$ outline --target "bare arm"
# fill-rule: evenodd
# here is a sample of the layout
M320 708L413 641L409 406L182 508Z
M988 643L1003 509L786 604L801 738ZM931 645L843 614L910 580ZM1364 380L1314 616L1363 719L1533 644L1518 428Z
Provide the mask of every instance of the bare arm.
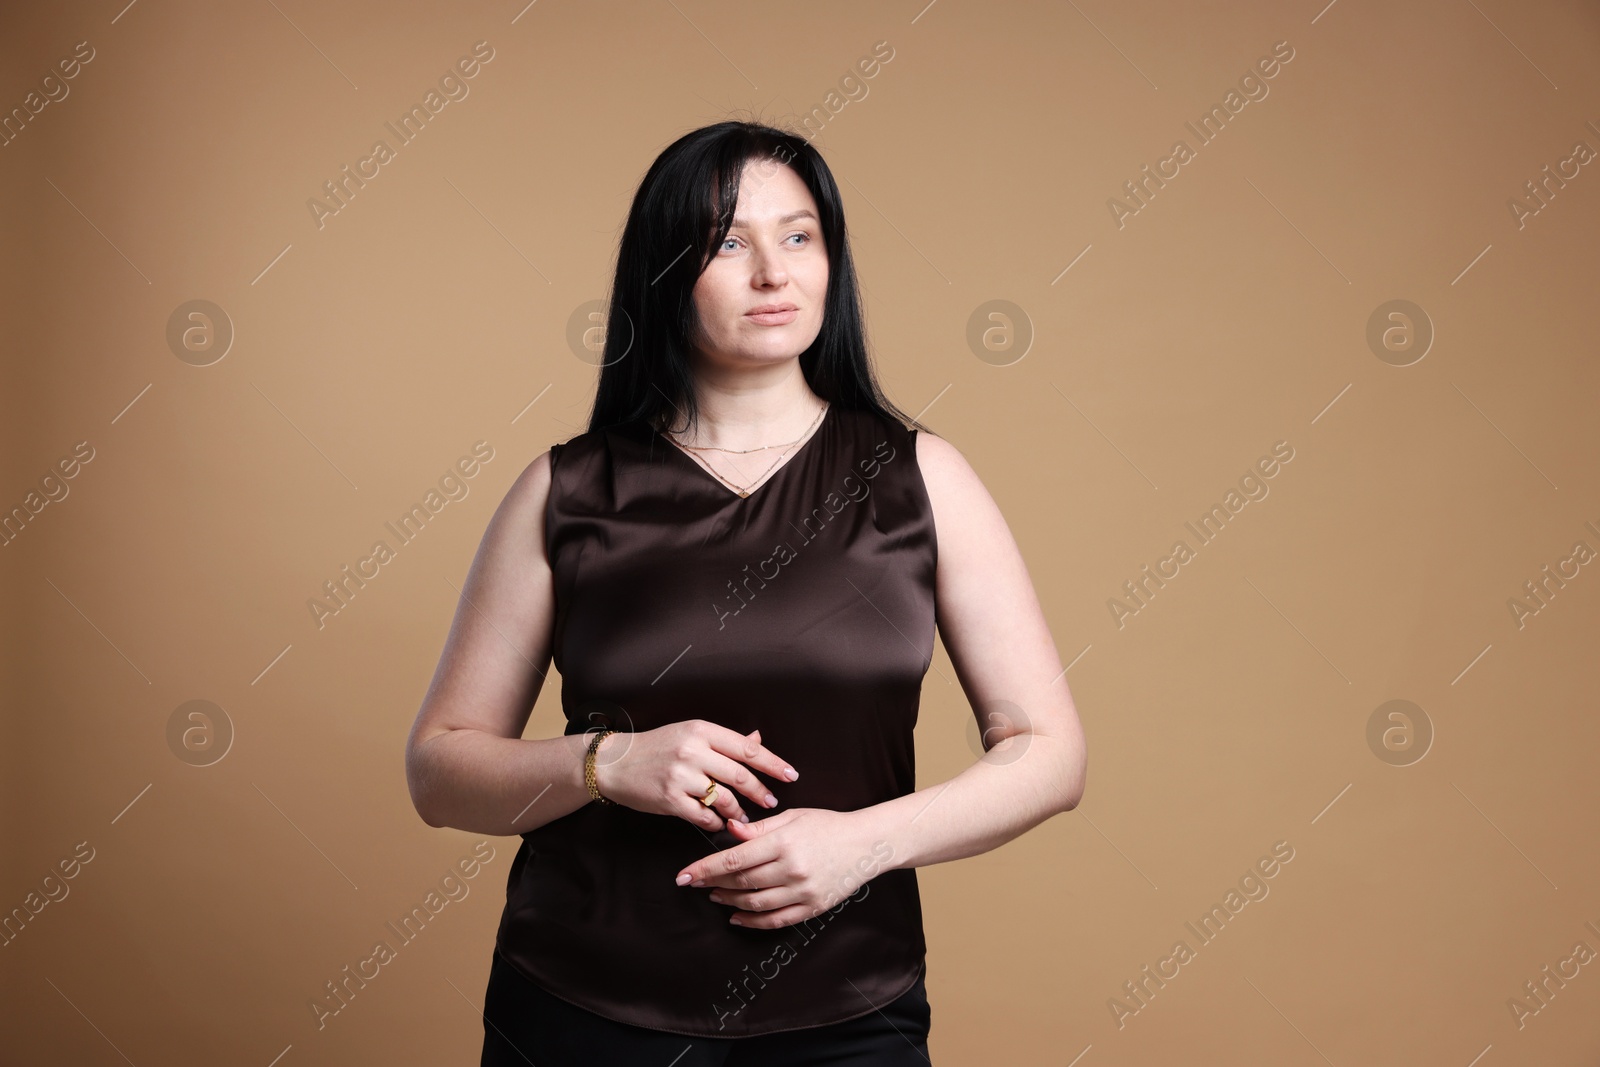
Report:
M862 810L871 840L886 840L894 847L892 868L917 867L988 852L1079 802L1086 782L1086 743L1061 664L1021 554L997 505L961 453L944 439L918 432L916 454L933 507L938 547L936 594L939 631L978 721L987 751L983 757L951 780Z
M520 736L541 690L551 655L554 599L551 570L546 555L544 514L552 475L548 452L532 461L515 482L490 521L471 566L443 652L406 745L406 772L413 805L428 825L505 836L521 834L578 809L591 801L581 774L587 734L524 741Z

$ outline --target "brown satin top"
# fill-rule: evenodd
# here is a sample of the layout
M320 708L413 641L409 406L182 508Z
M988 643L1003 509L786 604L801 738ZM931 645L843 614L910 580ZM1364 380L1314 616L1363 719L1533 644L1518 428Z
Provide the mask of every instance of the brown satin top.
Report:
M637 733L685 719L708 719L743 734L759 727L764 745L801 772L793 784L751 769L780 802L774 810L741 798L752 821L797 807L857 810L915 791L913 729L935 635L935 528L910 429L871 412L843 410L835 402L814 432L745 499L643 421L585 433L553 448L546 540L555 586L554 663L561 676L567 736L598 727ZM545 990L612 1020L690 1035L736 1037L821 1025L865 1015L907 991L922 972L925 949L915 868L888 870L889 842L860 858L856 879L840 889L839 904L795 925L768 931L731 925L732 906L709 901L710 888L675 885L681 867L740 842L729 831L707 832L682 819L594 802L525 834L513 862L495 948L504 959Z

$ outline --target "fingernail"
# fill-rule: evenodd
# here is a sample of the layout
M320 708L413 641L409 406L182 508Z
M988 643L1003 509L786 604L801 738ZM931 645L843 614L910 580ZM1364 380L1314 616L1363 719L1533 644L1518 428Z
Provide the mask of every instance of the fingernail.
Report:
M784 767L784 775L791 781L797 780L798 776L798 772L793 767Z
M765 798L765 802L769 807L776 806L778 802L776 797L768 793Z
M734 916L729 919L731 924L736 925L743 925L742 920L738 916Z
M679 887L689 883L691 877L688 873L684 873L677 876L676 883Z
M748 824L750 821L746 813L741 812L739 816L739 820L740 822Z

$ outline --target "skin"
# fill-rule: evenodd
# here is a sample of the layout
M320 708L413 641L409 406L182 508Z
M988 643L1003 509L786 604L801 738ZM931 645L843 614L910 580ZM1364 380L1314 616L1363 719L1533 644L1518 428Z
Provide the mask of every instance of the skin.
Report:
M680 444L741 450L802 438L824 406L800 374L797 357L815 341L821 329L829 278L828 255L815 202L805 184L791 168L752 161L743 171L733 226L704 269L692 293L699 320L695 367L700 423L695 435L672 434ZM740 486L759 486L784 450L766 450L744 454L688 453ZM748 319L747 310L779 302L797 305L797 318L786 325L763 325Z
M743 841L691 863L676 875L678 884L730 907L729 922L766 929L792 925L831 907L886 870L939 863L987 852L1080 802L1086 775L1086 742L1058 655L1020 551L992 497L960 452L942 438L918 433L915 456L930 498L939 547L936 576L937 627L989 750L951 780L854 812L797 807L748 823L739 797L770 809L779 803L747 767L784 781L805 773L762 746L758 730L746 736L701 719L604 739L597 753L597 783L602 795L639 810L675 815L709 830L725 827ZM407 773L414 804L428 824L508 836L523 833L592 803L581 774L587 735L528 740L520 738L551 657L553 589L542 529L551 471L547 452L528 465L493 516L473 562L446 646L407 745ZM733 227L693 292L703 329L697 340L696 385L702 420L690 444L742 449L801 438L823 405L800 374L797 358L820 331L828 264L816 218L781 219L796 212L818 210L803 182L787 167L752 162L745 171ZM773 450L738 456L691 452L740 486L767 476ZM801 312L791 324L766 328L743 318L752 306L793 302ZM714 810L699 805L709 776L723 783Z

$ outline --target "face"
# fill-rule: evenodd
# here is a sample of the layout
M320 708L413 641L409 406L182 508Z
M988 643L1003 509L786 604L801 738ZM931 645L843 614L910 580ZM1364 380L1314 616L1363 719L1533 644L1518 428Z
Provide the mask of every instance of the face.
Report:
M693 293L701 328L697 346L701 358L728 369L793 359L811 345L820 331L829 276L829 264L816 204L804 182L790 167L753 159L744 167L733 225L698 280ZM780 312L752 314L773 305L786 308Z

